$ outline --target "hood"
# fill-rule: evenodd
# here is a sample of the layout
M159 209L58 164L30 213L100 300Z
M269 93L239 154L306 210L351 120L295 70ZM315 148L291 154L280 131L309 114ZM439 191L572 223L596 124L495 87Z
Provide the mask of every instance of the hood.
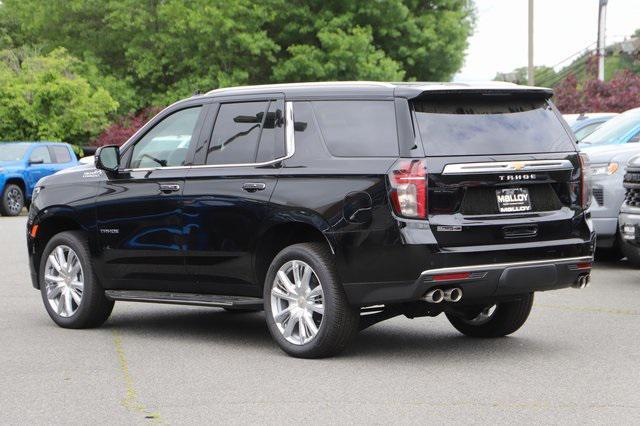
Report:
M23 164L19 161L0 161L0 168L9 167L19 167Z
M608 162L616 156L624 156L629 157L640 153L640 144L636 143L631 143L627 144L602 145L594 146L585 146L583 147L579 146L580 151L586 153L589 157L591 164L598 163Z
M55 173L57 175L76 172L80 170L93 169L96 167L92 164L83 164L79 163L77 166L69 167L61 170Z

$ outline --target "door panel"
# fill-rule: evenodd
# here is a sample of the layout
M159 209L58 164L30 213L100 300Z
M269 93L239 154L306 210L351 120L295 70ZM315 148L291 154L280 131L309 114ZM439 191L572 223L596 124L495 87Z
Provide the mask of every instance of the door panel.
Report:
M102 266L100 274L106 288L158 290L179 290L182 283L189 281L185 273L184 260L182 248L183 241L182 228L182 202L181 197L184 184L184 169L172 170L159 169L152 171L132 171L117 177L107 179L101 186L98 196L98 241L102 251Z
M281 95L276 94L258 98L225 100L210 110L212 115L209 120L210 143L200 161L206 167L195 167L188 172L184 193L187 272L194 276L200 292L207 293L260 296L260 289L255 283L252 255L261 226L268 217L271 210L269 202L277 181L278 168L273 165L257 166L256 162L268 162L284 154L284 103Z
M183 196L184 201L187 271L193 275L198 283L199 291L207 293L259 296L254 280L251 254L262 223L270 214L269 200L277 182L276 176L268 175L275 170L247 167L239 167L232 170L225 168L215 168L193 169L189 171ZM248 183L264 189L252 190L242 188Z

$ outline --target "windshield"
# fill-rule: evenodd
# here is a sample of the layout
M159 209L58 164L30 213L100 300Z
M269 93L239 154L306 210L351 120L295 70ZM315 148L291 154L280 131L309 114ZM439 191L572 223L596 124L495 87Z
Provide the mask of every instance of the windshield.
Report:
M13 161L20 161L24 156L28 148L28 144L4 143L0 143L0 161L8 162Z
M413 103L416 114L418 126L427 154L433 156L462 155L518 154L574 151L575 148L570 136L553 110L549 102L541 98L470 96L451 96L444 98L417 101Z
M593 145L602 145L623 143L624 142L623 138L630 132L637 128L640 128L640 109L635 109L626 112L613 118L605 123L594 132L582 140L581 143Z

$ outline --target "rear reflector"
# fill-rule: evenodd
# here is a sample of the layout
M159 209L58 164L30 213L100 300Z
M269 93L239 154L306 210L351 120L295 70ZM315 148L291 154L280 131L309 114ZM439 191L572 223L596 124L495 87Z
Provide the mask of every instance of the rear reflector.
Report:
M468 279L472 276L470 272L462 272L460 273L442 274L433 276L433 281L444 281L461 280Z
M590 262L581 262L583 263L578 263L575 265L575 269L581 270L585 270L593 268L592 267L592 263Z

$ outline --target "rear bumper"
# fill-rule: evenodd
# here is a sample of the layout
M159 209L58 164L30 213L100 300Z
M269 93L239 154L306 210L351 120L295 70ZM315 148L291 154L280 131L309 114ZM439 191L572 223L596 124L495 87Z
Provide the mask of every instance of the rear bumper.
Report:
M465 303L493 298L497 299L539 291L567 288L575 284L580 277L590 273L593 257L589 255L576 257L474 265L424 270L414 282L394 282L358 284L345 284L345 290L350 301L353 305L388 304L420 300L429 291L436 288L445 289L455 287L462 290Z

